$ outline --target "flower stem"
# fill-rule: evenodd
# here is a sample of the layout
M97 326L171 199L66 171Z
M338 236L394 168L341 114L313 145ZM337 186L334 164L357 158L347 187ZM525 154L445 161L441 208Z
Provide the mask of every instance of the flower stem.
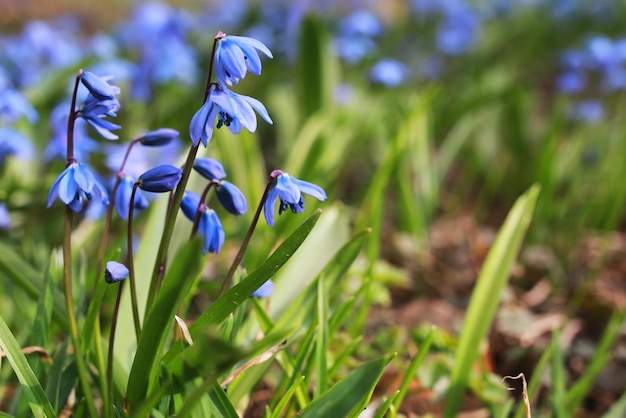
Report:
M135 183L132 190L130 201L128 220L127 239L128 263L130 284L131 288L131 298L136 337L138 342L141 331L141 327L138 304L138 300L135 277L134 264L133 244L132 227L134 211L134 199L139 183Z
M145 313L148 313L153 303L165 273L167 255L172 236L176 218L193 166L199 147L199 142L198 145L192 145L189 150L183 169L182 175L174 194L168 211L166 217L164 228L157 253L146 302ZM202 104L206 103L210 90L211 80L213 69L213 63L218 41L225 35L220 31L214 39L207 75L207 79L205 87L204 96Z
M238 252L227 273L218 292L217 297L218 298L224 294L228 289L232 280L234 273L239 266L255 229L262 210L269 192L274 186L276 182L276 178L273 173L269 176L267 184L252 221L250 226Z
M112 411L112 406L114 402L113 379L114 355L114 342L119 310L122 294L123 280L119 284L118 291L113 313L111 326L108 355L107 368L107 390L109 402L105 407L106 416L113 416Z
M195 237L199 226L199 222L202 211L202 208L204 204L209 191L213 187L219 184L218 180L213 180L206 186L201 196L200 197L197 209L195 215L191 234L191 238Z

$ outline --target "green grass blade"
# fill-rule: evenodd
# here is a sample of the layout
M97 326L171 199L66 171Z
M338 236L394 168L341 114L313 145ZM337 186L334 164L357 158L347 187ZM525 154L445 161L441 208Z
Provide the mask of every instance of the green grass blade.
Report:
M281 418L285 409L298 389L301 390L301 386L306 376L299 376L282 396L281 396L280 400L276 405L270 417L271 418Z
M326 358L328 342L328 309L326 297L326 292L324 286L324 277L322 276L318 279L317 286L318 293L317 297L318 319L317 340L315 346L315 353L317 372L317 384L315 390L315 396L318 397L327 390L329 382L328 370Z
M185 245L174 258L165 278L161 289L153 306L146 317L128 380L127 393L128 403L131 409L142 402L151 389L156 383L156 378L159 368L159 355L167 337L171 332L176 311L192 282L200 273L203 262L199 240L195 239Z
M626 319L626 311L619 311L614 313L609 322L596 349L592 359L583 374L571 388L566 395L566 402L569 409L570 415L574 415L584 400L585 397L592 387L595 380L613 356L611 349L614 343L619 336L623 324Z
M39 416L42 414L46 417L56 417L56 414L41 385L32 370L16 339L11 332L3 318L0 315L0 345L16 374L29 403L30 408L35 416Z
M417 370L422 363L429 350L434 338L435 330L433 326L428 334L424 343L421 347L418 347L419 350L417 354L411 361L398 390L398 394L394 402L394 409L398 411L408 391L411 382L414 378ZM392 413L391 416L394 417L396 413Z
M373 417L374 418L385 418L387 411L391 410L392 411L390 416L395 416L395 408L396 400L399 395L399 390L397 390L388 398L384 402L378 409Z
M556 418L565 418L571 416L568 412L565 398L566 380L563 351L560 345L560 334L556 329L552 336L552 345L551 349L552 353L552 366L551 370L552 390L551 397L552 399L553 413Z
M514 263L531 219L540 188L536 184L517 200L507 217L488 255L480 274L475 288L472 294L465 321L455 356L455 363L452 371L451 380L443 416L450 418L456 416L460 406L472 366L478 354L479 348L487 333L494 317L503 290L508 280L511 269Z
M343 417L348 416L351 412L365 401L374 389L390 359L389 357L382 357L365 363L356 369L345 378L333 386L327 391L319 397L315 399L298 415L302 418L335 417Z
M216 382L213 386L213 390L209 393L209 397L211 405L210 409L212 413L211 416L215 418L240 418L235 408L232 404L228 396L220 385Z

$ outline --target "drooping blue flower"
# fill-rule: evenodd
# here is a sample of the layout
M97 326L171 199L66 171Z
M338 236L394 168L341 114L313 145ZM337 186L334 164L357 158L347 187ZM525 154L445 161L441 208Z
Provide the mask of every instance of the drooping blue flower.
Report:
M164 164L147 171L138 178L138 186L143 190L160 193L163 192L168 192L174 189L178 184L182 176L182 169L168 164Z
M273 294L274 290L274 285L273 280L269 279L259 287L251 296L253 298L260 298L264 299L268 298Z
M194 145L197 146L201 141L206 148L212 136L215 125L218 129L226 125L232 133L239 134L244 126L251 133L256 131L257 121L255 111L268 123L273 123L266 109L262 103L254 98L234 93L218 85L213 84L210 89L207 99L203 106L195 114L190 124L190 136ZM214 123L217 117L217 125Z
M246 213L247 209L247 202L245 197L241 191L232 183L225 180L221 180L216 188L216 194L220 202L227 211L235 215L242 215Z
M326 200L327 196L323 189L316 185L302 180L297 179L279 170L275 170L272 175L277 180L274 186L269 192L264 205L264 213L268 225L274 226L274 206L277 199L280 201L279 214L289 209L294 213L300 213L304 211L304 200L302 194L307 194L321 201Z
M105 281L110 284L114 283L119 282L127 278L129 274L129 270L125 265L118 262L112 261L108 261L106 265L105 276Z
M108 117L115 117L120 107L119 101L115 98L107 99L99 99L94 96L89 94L84 102L79 106L78 115L91 125L100 135L107 139L112 140L118 139L118 136L112 133L111 131L120 129L120 126L103 118Z
M92 172L84 165L77 162L72 162L59 176L53 184L49 192L47 208L58 198L75 212L79 212L82 210L85 200L91 200L94 195L99 198L104 205L108 205L109 201L106 190L96 179Z
M128 219L132 190L135 183L134 179L130 176L126 176L122 177L115 194L115 207L117 212L121 219L126 220ZM148 207L148 201L143 195L140 190L136 190L134 198L134 209L144 209Z
M261 42L253 38L238 36L226 35L222 35L218 40L214 61L216 78L223 85L229 85L236 84L245 77L246 73L250 72L256 75L260 75L261 71L261 60L257 51L261 52L269 58L273 58L271 51Z
M203 255L210 253L219 253L225 241L225 233L217 215L213 210L205 206L204 204L200 205L200 196L194 192L186 191L181 202L181 208L186 217L193 222L199 207L200 215L198 227L198 234L201 236L203 244Z
M80 80L84 86L88 89L92 96L100 100L113 99L120 91L119 87L110 84L102 77L98 76L91 72L85 71L81 76Z
M214 180L221 180L226 177L226 173L222 164L218 161L214 159L208 158L201 158L196 158L193 168L201 175L205 178L211 181Z
M156 130L144 133L139 137L139 141L142 145L149 146L160 146L167 145L179 136L179 131L169 128L161 128Z

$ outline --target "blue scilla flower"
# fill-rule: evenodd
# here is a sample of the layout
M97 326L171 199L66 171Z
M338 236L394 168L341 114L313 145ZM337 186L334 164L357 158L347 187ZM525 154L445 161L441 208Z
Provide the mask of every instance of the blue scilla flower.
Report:
M125 265L118 262L112 261L108 261L106 265L105 276L105 281L110 284L118 282L123 280L127 278L129 274L129 270Z
M24 95L10 85L9 81L0 74L0 122L12 124L22 117L26 117L29 122L35 122L38 118L37 112Z
M245 77L246 73L250 72L256 75L260 75L261 71L261 60L257 51L261 52L269 58L273 58L271 51L261 42L253 38L247 37L226 35L220 32L215 55L215 73L218 80L222 85L229 85L236 84Z
M96 179L93 173L84 165L77 162L72 162L59 176L53 184L50 190L48 198L48 208L58 198L75 212L79 212L82 210L85 200L91 200L94 195L99 198L104 205L108 205L109 201L106 190Z
M115 194L115 207L117 212L121 219L126 220L128 219L132 190L135 183L134 179L130 176L126 175L121 178ZM134 209L144 209L148 207L148 201L139 190L136 190L134 198Z
M273 294L274 290L274 285L273 280L269 279L256 290L251 296L253 298L261 298L265 299L268 298Z
M110 140L118 139L118 136L112 133L111 131L120 129L120 126L103 118L108 117L115 117L120 107L119 101L115 98L99 99L91 94L89 94L84 102L80 106L78 110L78 116L82 117L91 126L103 137Z
M302 194L306 194L316 198L321 201L326 200L327 196L323 189L316 185L302 180L297 179L279 170L275 170L271 176L275 178L276 182L273 188L269 192L264 205L264 213L268 225L274 226L274 206L277 199L280 199L279 215L288 209L295 213L300 213L304 211L304 200Z
M10 127L0 127L0 167L4 164L5 159L9 156L14 156L23 160L28 160L34 157L35 149L29 139L16 130Z
M5 204L4 203L0 203L0 229L9 229L11 225L11 220L9 212Z
M194 192L186 191L181 202L181 208L186 217L193 222L199 207L200 215L198 227L198 232L202 238L203 246L203 255L210 253L219 253L225 241L225 234L220 221L216 213L211 209L205 206L204 204L200 205L200 196Z
M147 132L142 134L138 139L141 144L147 146L162 146L167 145L180 136L178 131L170 128L161 128L156 130Z
M370 70L370 78L372 82L381 84L388 87L397 87L406 81L410 73L410 71L404 63L393 59L384 59L377 62Z
M208 158L196 158L193 168L201 175L205 178L211 181L216 180L221 180L226 177L226 173L222 164L218 161L214 159Z
M120 93L119 87L112 85L107 82L105 77L100 77L89 71L85 71L81 76L80 80L83 85L88 89L92 96L100 100L113 99L116 95Z
M220 202L225 209L232 214L237 215L242 215L246 213L247 209L247 202L245 197L241 191L232 183L222 179L216 187L216 194Z
M218 129L226 125L233 134L239 134L244 126L251 133L256 131L257 121L255 111L268 123L273 123L266 109L262 103L254 98L234 93L227 89L215 84L210 87L208 98L203 106L195 114L190 124L190 136L194 145L197 146L201 141L206 148L211 138L215 125ZM217 117L217 125L214 123Z
M182 176L182 169L173 166L168 164L164 164L147 171L138 178L138 186L142 189L151 192L161 193L164 192L168 192L174 189L178 184Z

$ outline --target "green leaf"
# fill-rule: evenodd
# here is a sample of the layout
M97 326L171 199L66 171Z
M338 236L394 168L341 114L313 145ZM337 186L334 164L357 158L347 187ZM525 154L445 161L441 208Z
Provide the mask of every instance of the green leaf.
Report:
M325 287L324 286L324 278L322 275L317 281L317 312L318 318L317 340L315 344L315 353L317 372L317 383L315 392L315 396L319 396L327 390L329 381L328 373L327 360L328 339L329 335L328 328L328 306Z
M228 396L223 389L219 384L215 383L213 386L213 390L210 392L209 396L211 403L211 416L215 418L240 418L235 408L232 404Z
M481 271L475 288L472 294L465 321L455 356L455 363L452 372L450 386L444 411L444 416L450 418L457 415L469 377L472 366L478 354L481 343L486 336L500 301L502 292L506 284L531 219L539 191L539 187L535 185L515 202L496 238Z
M297 390L299 390L306 376L299 376L282 396L281 396L279 401L273 411L270 418L279 418L284 416L284 411Z
M181 248L167 273L152 309L147 314L129 376L127 388L127 398L130 409L142 402L154 386L159 369L160 354L168 335L172 332L176 310L181 302L192 283L200 274L203 260L201 253L200 240L194 239Z
M315 399L305 408L304 408L299 416L303 418L332 417L344 417L364 402L373 391L391 357L382 357L365 363L356 369L345 378L333 386L323 394Z
M3 318L0 315L0 346L5 353L22 386L22 388L28 400L30 408L35 416L39 416L42 414L47 417L56 417L56 414L45 393L30 366L17 341L11 332Z
M385 401L379 408L373 418L384 418L388 410L392 408L392 416L395 416L395 402L398 396L400 391L398 389L387 399Z

